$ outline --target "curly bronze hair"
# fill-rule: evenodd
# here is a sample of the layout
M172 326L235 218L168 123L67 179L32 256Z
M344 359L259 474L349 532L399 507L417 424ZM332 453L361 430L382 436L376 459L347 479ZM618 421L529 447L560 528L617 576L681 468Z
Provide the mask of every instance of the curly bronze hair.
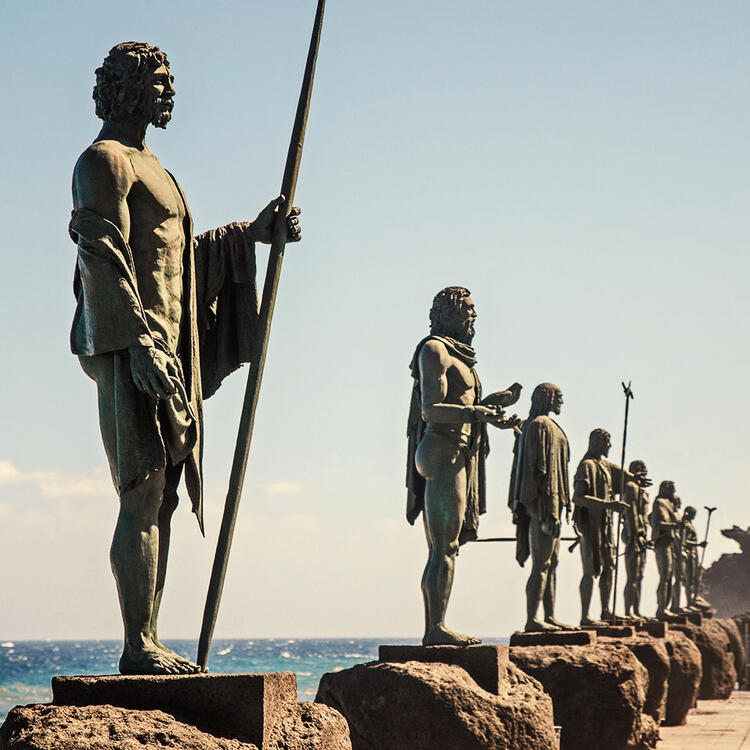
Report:
M115 45L110 51L100 67L95 71L96 81L92 96L96 104L95 114L104 121L117 121L134 114L148 116L154 126L164 127L169 119L169 113L155 121L151 115L149 102L146 101L145 84L147 77L163 64L169 69L169 63L165 53L155 46L140 42L131 41Z
M469 290L460 286L451 286L443 289L435 295L429 315L431 334L447 333L452 335L455 324L456 313L460 308L461 303L470 296Z

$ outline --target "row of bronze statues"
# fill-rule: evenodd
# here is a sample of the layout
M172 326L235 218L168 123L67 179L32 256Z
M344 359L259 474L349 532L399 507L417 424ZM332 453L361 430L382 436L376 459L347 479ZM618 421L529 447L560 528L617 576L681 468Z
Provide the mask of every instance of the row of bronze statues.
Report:
M449 629L444 622L451 590L456 556L462 543L477 539L479 515L485 511L485 459L488 453L487 424L516 432L508 502L516 529L516 558L522 566L531 556L531 570L526 587L527 611L526 632L540 632L574 628L555 618L556 579L563 517L570 523L571 512L576 535L572 548L579 546L583 570L580 584L581 626L598 626L614 620L612 598L617 556L615 513L621 515L625 565L625 619L641 619L641 590L647 550L653 547L659 571L657 618L681 612L681 593L684 588L687 609L707 606L698 596L698 550L700 546L694 526L695 509L688 506L680 519L674 481L662 481L650 515L646 488L652 485L643 460L632 461L627 470L606 459L611 447L611 434L600 427L590 433L588 449L574 474L572 498L569 487L570 443L554 416L560 415L564 397L558 385L543 382L534 389L527 420L505 414L504 408L517 402L522 388L519 384L483 397L475 368L476 354L472 344L476 314L469 290L454 285L437 293L430 312L430 335L419 342L412 360L413 391L408 425L407 518L412 525L422 511L429 552L422 583L425 612L424 645L471 645L479 639ZM590 607L595 578L599 578L601 621L591 616Z

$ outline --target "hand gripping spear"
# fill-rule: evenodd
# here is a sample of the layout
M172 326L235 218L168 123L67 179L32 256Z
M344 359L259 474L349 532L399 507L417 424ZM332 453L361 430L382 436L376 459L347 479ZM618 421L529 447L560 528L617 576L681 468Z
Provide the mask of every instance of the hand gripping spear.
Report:
M629 403L634 397L631 387L631 381L626 385L622 382L625 399L625 411L621 463L620 501L624 503L625 493L625 463L627 432L629 412ZM618 513L617 537L615 563L615 567L612 610L611 614L613 625L616 619L616 607L619 564L619 555L622 520L622 513Z
M304 75L283 177L281 191L285 201L279 207L273 235L260 309L257 334L252 350L247 383L223 516L214 559L204 612L198 648L197 663L205 672L212 635L216 623L248 457L263 372L287 235L287 219L292 208L301 158L323 18L325 0L318 0L317 8Z

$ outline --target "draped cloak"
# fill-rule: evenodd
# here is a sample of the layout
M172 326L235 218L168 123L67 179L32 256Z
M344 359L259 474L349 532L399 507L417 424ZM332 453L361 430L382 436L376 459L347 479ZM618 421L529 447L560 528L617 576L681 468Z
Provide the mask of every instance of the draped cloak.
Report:
M516 559L522 567L530 555L529 542L529 522L531 518L542 519L550 516L560 521L562 508L570 508L570 498L568 468L569 460L569 444L563 429L550 416L540 415L524 423L521 434L516 437L508 503L513 515L513 520L516 527Z
M602 566L615 567L615 552L612 531L612 511L606 508L590 508L576 505L573 516L574 523L579 532L590 539L593 553L593 567L595 577L601 574ZM574 486L581 481L586 487L585 494L607 501L613 500L613 481L619 487L621 479L621 468L603 458L597 459L585 457L579 464L574 479Z
M171 351L161 335L150 329L138 287L139 248L131 247L114 224L87 208L74 210L68 231L79 247L73 287L77 302L70 338L72 352L78 355L83 368L98 384L100 424L114 485L120 495L144 481L154 470L184 464L186 488L200 527L203 533L202 474L203 431L203 399L212 396L226 376L249 360L258 320L258 302L254 243L246 237L246 223L231 224L193 237L192 219L181 189L170 173L185 206L184 232L185 242L182 260L182 313L177 351ZM131 376L128 346L154 346L165 351L176 365L182 386L172 398L157 401L137 389Z
M474 367L477 361L473 347L446 336L429 335L418 344L410 364L411 375L414 379L407 428L407 464L406 473L407 501L406 518L412 526L424 508L425 480L418 471L415 464L415 454L427 426L422 417L422 401L419 366L419 353L428 340L439 340L446 348L451 356L461 361L471 369L475 382L475 405L481 402L481 385ZM479 515L486 513L486 486L485 463L489 450L486 423L474 423L470 442L464 451L467 477L467 496L466 509L459 537L459 545L477 538L478 533Z

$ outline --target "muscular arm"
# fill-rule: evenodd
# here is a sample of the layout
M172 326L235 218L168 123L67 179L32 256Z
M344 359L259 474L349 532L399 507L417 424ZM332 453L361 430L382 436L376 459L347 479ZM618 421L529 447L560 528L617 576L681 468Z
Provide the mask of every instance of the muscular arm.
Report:
M422 397L422 417L425 422L461 424L474 421L474 407L443 403L448 393L447 373L451 363L451 358L443 344L438 341L430 340L425 343L419 354L420 385Z
M98 141L91 145L78 160L73 175L73 200L75 210L86 209L114 224L127 244L130 238L130 214L127 199L136 178L132 164L124 146L115 141ZM150 333L143 332L135 343L129 347L131 372L135 385L146 394L155 398L167 397L176 391L170 378L177 373L165 354L155 348ZM129 315L129 310L121 310L120 315Z
M129 158L124 152L124 147L111 141L100 141L93 144L81 155L74 170L73 179L73 200L75 209L86 208L115 224L125 240L129 242L130 226L130 218L127 197L135 180L134 172Z

